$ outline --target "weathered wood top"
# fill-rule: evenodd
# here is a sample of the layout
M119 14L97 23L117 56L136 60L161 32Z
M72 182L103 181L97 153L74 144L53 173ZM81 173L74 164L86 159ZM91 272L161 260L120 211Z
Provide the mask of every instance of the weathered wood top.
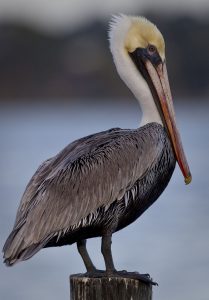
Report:
M146 283L138 279L131 278L127 276L123 277L120 276L116 277L110 277L90 278L85 276L85 274L75 274L70 276L71 296L70 300L133 300L152 300L152 283Z

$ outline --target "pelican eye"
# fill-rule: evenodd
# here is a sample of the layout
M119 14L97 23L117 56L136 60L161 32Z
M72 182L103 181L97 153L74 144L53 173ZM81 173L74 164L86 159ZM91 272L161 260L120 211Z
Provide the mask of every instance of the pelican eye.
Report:
M156 47L153 45L148 45L147 50L150 55L152 55L156 53L157 51Z

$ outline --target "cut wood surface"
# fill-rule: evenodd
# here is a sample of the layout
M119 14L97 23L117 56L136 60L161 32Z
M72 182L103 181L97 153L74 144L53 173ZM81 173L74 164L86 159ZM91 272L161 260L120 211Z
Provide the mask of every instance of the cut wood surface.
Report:
M83 274L75 274L70 276L70 282L71 300L133 300L152 300L152 284L142 282L140 280L127 277L111 277L91 278L87 277Z

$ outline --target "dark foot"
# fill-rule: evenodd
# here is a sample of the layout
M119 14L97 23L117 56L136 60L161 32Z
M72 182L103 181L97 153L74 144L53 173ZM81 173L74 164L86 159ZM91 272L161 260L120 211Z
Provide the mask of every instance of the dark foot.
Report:
M141 274L137 272L128 272L125 270L119 271L113 270L115 271L110 271L106 272L106 276L111 277L122 277L135 279L141 281L145 283L154 285L158 285L157 283L153 281L149 274Z
M99 270L95 268L94 270L88 271L85 273L84 274L85 277L96 278L100 278L105 276L106 272L102 270Z
M137 272L128 272L125 270L120 271L112 270L110 270L106 271L102 270L95 269L91 271L87 271L86 273L80 275L87 277L93 278L112 277L122 277L135 279L141 281L145 283L154 285L158 285L158 283L154 282L150 276L149 274L141 274Z

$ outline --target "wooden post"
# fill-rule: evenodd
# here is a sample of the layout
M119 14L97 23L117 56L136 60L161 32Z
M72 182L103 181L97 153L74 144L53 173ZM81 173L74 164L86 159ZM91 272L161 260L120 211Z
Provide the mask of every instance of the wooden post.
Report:
M128 276L124 277L111 277L91 278L87 277L83 274L75 274L70 276L70 282L71 300L152 300L152 284L143 282L137 279L129 278Z

